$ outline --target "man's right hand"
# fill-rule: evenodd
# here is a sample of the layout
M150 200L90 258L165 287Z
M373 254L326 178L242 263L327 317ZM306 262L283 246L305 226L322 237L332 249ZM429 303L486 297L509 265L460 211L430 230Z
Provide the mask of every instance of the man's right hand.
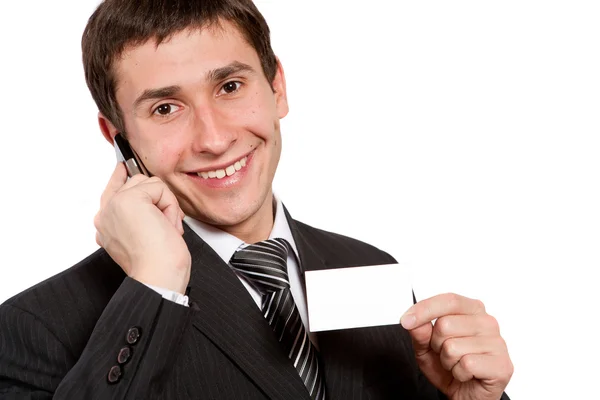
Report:
M130 277L143 283L160 287L184 294L189 281L191 266L191 257L186 244L182 237L183 233L182 219L184 215L175 196L160 178L138 174L127 181L127 172L125 166L119 162L102 195L100 209L93 220L97 230L96 241Z

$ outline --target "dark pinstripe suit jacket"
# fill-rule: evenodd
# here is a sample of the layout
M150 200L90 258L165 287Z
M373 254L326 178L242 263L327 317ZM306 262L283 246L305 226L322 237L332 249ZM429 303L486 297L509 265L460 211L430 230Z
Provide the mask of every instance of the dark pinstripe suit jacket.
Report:
M193 263L189 289L190 307L186 308L164 299L154 291L127 276L105 251L99 250L73 267L13 297L0 306L0 399L304 399L309 400L307 391L246 289L218 255L186 226L185 238L192 256ZM409 336L399 325L318 333L318 340L329 399L443 399L420 373L416 365ZM391 256L365 243L316 229L291 219L287 214L291 229L299 251L301 266L308 270L391 263L395 262ZM129 360L120 367L122 374L116 383L108 383L109 370L118 365L117 356L125 346L131 348ZM127 342L128 331L134 327L138 329L139 337L133 345Z

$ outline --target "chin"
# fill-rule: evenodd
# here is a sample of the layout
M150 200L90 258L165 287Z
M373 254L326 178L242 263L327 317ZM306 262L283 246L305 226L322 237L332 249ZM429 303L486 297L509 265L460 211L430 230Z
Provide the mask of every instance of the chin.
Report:
M211 225L225 227L232 227L243 223L251 217L257 214L261 206L255 203L251 204L246 204L238 206L225 203L222 203L217 206L210 207L210 211L196 209L194 213L189 215L194 218Z

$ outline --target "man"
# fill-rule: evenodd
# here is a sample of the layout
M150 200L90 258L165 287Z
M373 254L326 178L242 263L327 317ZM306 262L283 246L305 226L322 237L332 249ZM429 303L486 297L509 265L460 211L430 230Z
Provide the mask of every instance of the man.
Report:
M82 38L83 58L87 83L100 111L98 120L102 133L112 145L118 132L127 139L153 177L137 175L128 180L124 165L118 164L104 191L95 221L99 250L75 266L10 299L0 307L0 398L113 399L299 399L396 398L419 399L500 399L514 369L497 324L480 302L450 293L419 301L403 316L401 325L314 333L306 331L306 297L302 281L303 271L396 262L387 253L353 239L316 229L294 220L274 195L271 186L281 151L280 121L288 112L284 71L271 49L267 24L250 0L105 0L91 17Z

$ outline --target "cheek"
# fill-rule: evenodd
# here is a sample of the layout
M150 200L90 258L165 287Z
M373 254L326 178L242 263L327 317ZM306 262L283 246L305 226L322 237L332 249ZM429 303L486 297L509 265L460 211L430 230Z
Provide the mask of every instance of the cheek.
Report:
M251 98L245 110L237 113L237 118L239 122L255 135L264 140L273 140L275 134L279 127L279 122L274 105L269 99L261 99L259 95L255 97Z
M171 141L153 141L155 142L148 143L146 147L147 150L143 156L143 160L148 169L155 175L162 176L169 174L174 170L183 152L182 149Z
M139 142L142 154L140 154L144 163L153 174L159 176L163 176L172 172L175 168L185 151L184 135L181 133L185 132L187 120L179 119L179 125L173 124L167 125L140 124L137 128L139 138L139 132L143 132L143 136Z

